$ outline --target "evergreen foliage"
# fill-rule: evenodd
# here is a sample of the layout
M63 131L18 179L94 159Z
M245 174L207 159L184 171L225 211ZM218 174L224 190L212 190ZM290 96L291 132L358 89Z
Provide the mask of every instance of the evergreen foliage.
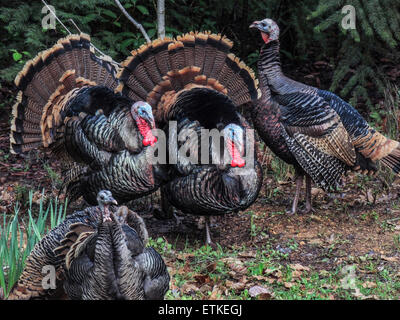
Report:
M328 1L320 1L320 3L307 19L318 22L314 30L318 33L326 35L335 34L338 44L331 49L326 50L325 55L338 58L334 61L335 69L330 90L336 91L340 88L339 94L345 98L349 98L350 102L355 105L359 99L365 100L371 111L373 107L370 98L372 89L377 89L380 96L384 94L385 87L385 75L380 65L383 57L389 57L398 63L400 59L399 47L400 41L400 2L393 0L332 0ZM341 8L346 5L351 5L355 8L356 16L356 30L341 28L341 22L345 14L341 13Z
M166 0L166 35L173 37L179 34L193 30L207 30L224 33L236 43L232 50L255 70L261 41L257 34L249 30L249 23L269 16L278 23L281 29L281 51L283 66L291 63L299 65L322 58L328 57L335 68L330 89L355 105L359 102L367 103L371 111L373 107L371 98L384 98L384 90L387 79L382 69L382 58L391 60L395 63L400 63L400 2L396 0L318 0L227 0L223 1L203 0ZM55 30L42 30L41 21L46 14L42 13L43 3L37 0L28 3L22 0L10 1L2 0L0 15L2 40L0 44L0 79L12 81L25 62L42 50L54 44L57 39L67 34L63 27L57 21ZM68 20L72 18L81 30L91 35L92 41L97 47L117 61L123 60L131 51L145 42L143 36L126 18L112 0L48 0L49 4L54 6L59 17L73 33L78 32ZM122 4L133 17L142 24L152 40L156 37L156 1L138 0L121 0ZM356 30L344 30L341 26L341 21L344 16L341 10L344 5L352 5L356 10Z

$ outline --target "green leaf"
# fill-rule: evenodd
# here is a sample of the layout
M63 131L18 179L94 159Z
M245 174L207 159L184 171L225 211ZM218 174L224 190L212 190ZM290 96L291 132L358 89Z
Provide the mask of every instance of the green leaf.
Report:
M13 53L13 58L15 62L16 60L16 62L20 60L22 58L22 54L16 51Z
M145 15L149 15L149 12L147 8L141 5L139 5L135 7L141 12L141 13Z
M133 38L129 38L125 40L121 43L121 49L125 49L130 45L135 42L135 39Z
M149 38L151 38L156 34L156 30L154 29L150 29L149 31L148 29L148 34Z
M107 9L103 9L102 12L103 13L108 16L115 19L117 18L117 15L112 11Z
M142 25L147 28L150 28L155 27L155 22L150 22L152 23L148 22L143 22Z

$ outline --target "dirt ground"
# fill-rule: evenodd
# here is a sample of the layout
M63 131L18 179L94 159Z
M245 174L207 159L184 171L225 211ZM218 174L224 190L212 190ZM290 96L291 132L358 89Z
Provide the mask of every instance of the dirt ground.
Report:
M247 211L212 218L212 236L214 241L227 250L244 247L250 252L264 246L267 242L272 249L285 255L288 262L318 271L327 271L334 270L340 265L354 261L361 262L358 267L359 274L366 279L388 266L395 278L400 275L400 202L399 198L400 186L400 178L381 171L376 177L367 177L352 173L345 177L343 189L328 194L317 188L312 188L314 213L290 215L285 212L290 208L295 189L294 178L289 172L278 175L272 168L270 155L260 154L264 162L264 184L257 200ZM23 204L27 202L29 190L34 190L34 201L39 201L41 190L48 197L58 196L62 201L65 197L64 193L59 194L61 166L57 160L45 155L31 154L25 157L9 154L9 137L11 104L3 103L0 107L0 214L13 214L16 201ZM183 216L179 224L175 219L157 220L150 212L153 204L157 202L157 194L145 200L134 203L132 208L143 214L152 239L162 238L169 243L173 243L176 251L192 246L197 249L204 244L204 225L199 217ZM299 80L317 86L327 82L332 70L327 63L318 62L311 73ZM9 102L15 93L12 88L4 86L0 88L0 100ZM69 205L67 213L71 213L85 205L80 202ZM175 257L166 261L171 269L175 268ZM367 261L374 261L375 267L368 267ZM296 73L301 71L292 69ZM24 212L22 205L22 217Z

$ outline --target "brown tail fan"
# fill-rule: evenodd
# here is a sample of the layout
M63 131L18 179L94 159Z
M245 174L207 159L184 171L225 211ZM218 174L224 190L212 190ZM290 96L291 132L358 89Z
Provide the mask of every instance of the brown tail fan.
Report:
M17 95L17 103L13 106L10 139L10 148L12 153L23 153L41 147L48 147L57 138L57 126L61 125L63 121L61 114L69 98L75 94L79 88L86 86L102 85L114 89L119 85L116 78L117 70L108 58L98 58L91 49L89 36L85 34L79 35L71 35L61 39L51 48L40 53L33 59L28 61L16 77L15 83L19 91Z
M138 50L132 52L132 56L128 57L122 64L123 68L118 74L118 78L121 82L116 91L128 96L133 99L144 99L152 105L156 116L165 115L167 110L157 110L161 109L168 109L168 105L174 101L174 94L182 90L189 90L194 87L203 86L226 94L233 102L237 106L250 102L259 97L258 82L255 78L254 72L236 57L228 52L234 44L224 36L205 32L191 32L181 36L174 40L167 38L163 40L158 39L149 44L144 45Z

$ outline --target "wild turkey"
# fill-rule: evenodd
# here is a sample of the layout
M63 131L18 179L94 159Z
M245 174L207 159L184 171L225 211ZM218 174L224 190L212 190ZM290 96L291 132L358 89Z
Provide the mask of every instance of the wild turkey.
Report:
M254 202L258 194L262 179L262 173L259 165L254 156L248 166L244 167L245 134L246 122L237 111L237 107L253 101L258 95L257 82L252 71L229 51L234 44L225 37L207 32L190 32L175 39L158 39L132 52L132 56L123 62L123 67L118 76L121 82L117 90L134 100L145 100L152 106L157 126L167 132L176 124L175 136L169 135L168 145L169 181L162 190L169 202L185 213L208 216L233 212L247 208ZM195 163L189 161L178 151L186 145L195 159L203 159L201 151L195 143L201 141L201 133L203 129L225 131L225 150L233 157L230 163L217 165L206 161L211 164ZM182 132L191 129L191 134L171 147ZM209 151L213 150L214 146L211 142ZM207 242L212 241L207 232ZM171 158L171 154L176 157L175 162Z
M10 138L12 153L24 154L32 150L38 149L55 154L65 164L64 179L70 199L82 196L91 204L96 204L97 193L103 189L110 190L120 203L146 195L157 189L162 180L162 174L156 166L151 165L146 156L156 141L151 131L155 126L151 108L147 103L125 97L113 91L119 84L117 77L117 69L110 60L97 57L91 50L89 36L83 34L69 36L60 40L51 48L40 53L26 64L14 81L19 91L17 97L18 102L13 106L13 115Z
M135 213L131 211L126 207L120 207L116 214L103 215L102 219L95 230L81 223L76 223L70 226L70 231L61 242L61 246L55 249L55 253L65 257L65 275L64 288L69 298L76 300L156 300L163 299L169 287L170 278L165 264L161 256L151 247L145 247L148 239L147 232L143 220ZM132 226L136 226L136 230Z
M152 247L145 247L148 239L147 230L142 219L136 213L123 206L116 208L117 203L108 190L101 190L97 197L99 205L94 207L88 207L69 216L58 226L49 232L34 248L27 260L23 273L7 299L13 300L20 299L26 300L33 299L160 299L164 297L169 285L169 274L161 257ZM42 284L46 275L42 273L42 267L51 265L56 269L56 289L45 289ZM97 281L93 281L94 275Z
M353 107L331 92L312 87L288 78L282 73L279 55L279 27L272 19L265 19L251 23L250 28L257 28L260 32L265 43L261 50L258 67L262 97L258 101L253 111L254 124L259 134L275 154L290 164L294 165L298 176L296 180L296 194L293 202L292 213L296 212L300 189L303 183L303 176L306 175L306 211L311 211L311 179L319 186L326 190L337 185L343 174L348 170L360 171L364 174L374 174L377 170L376 161L380 160L383 165L390 168L397 174L400 170L400 149L399 142L387 138L371 127Z

